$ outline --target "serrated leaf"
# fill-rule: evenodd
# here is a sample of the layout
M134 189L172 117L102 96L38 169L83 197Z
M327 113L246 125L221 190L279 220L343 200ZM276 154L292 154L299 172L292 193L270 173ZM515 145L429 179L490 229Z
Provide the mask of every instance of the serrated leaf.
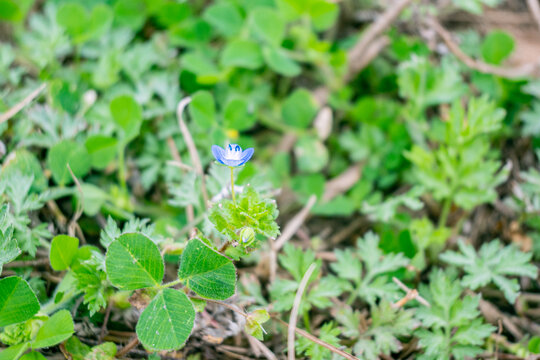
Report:
M65 235L59 235L54 237L51 243L50 253L49 255L51 266L55 271L60 271L68 269L71 265L75 256L76 256L79 244L79 240L73 237Z
M70 312L67 310L60 310L45 321L37 333L35 340L32 343L32 348L34 349L50 347L58 344L66 340L72 336L74 332L74 324Z
M142 313L136 327L137 336L141 342L147 349L156 350L175 350L180 348L185 342L191 333L193 327L195 316L195 312L191 303L187 296L182 292L172 289L165 289L158 293Z
M461 252L448 251L440 255L441 259L450 264L461 267L466 273L462 281L463 285L469 287L474 290L491 282L501 289L509 302L513 303L518 295L519 287L517 280L513 279L507 279L506 276L523 276L532 278L536 278L538 270L534 264L530 263L532 257L532 253L524 253L512 245L502 247L499 241L496 240L483 244L477 254L472 245L466 244L461 240L457 243Z
M0 327L4 327L8 325L22 322L28 320L39 311L40 306L36 296L26 281L19 277L12 276L0 280Z
M127 290L132 290L160 285L164 274L164 262L158 247L146 236L140 233L127 233L120 236L114 241L110 245L107 252L105 261L107 274L112 284L119 288Z
M180 261L180 265L178 273L180 279L192 290L199 295L207 298L223 300L228 298L235 294L236 280L236 270L232 262L224 256L209 247L198 239L192 239L185 248Z

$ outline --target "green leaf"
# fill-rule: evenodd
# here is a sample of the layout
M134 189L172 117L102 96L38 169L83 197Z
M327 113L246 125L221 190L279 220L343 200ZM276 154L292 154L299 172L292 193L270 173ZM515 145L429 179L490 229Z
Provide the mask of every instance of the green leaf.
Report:
M339 8L337 4L333 2L326 0L313 0L309 9L309 14L311 18L314 27L316 31L323 31L328 29L333 26L338 17L339 13Z
M511 54L514 48L514 39L507 33L503 31L497 30L489 33L486 37L481 47L482 55L485 61L492 64L498 65Z
M204 130L210 129L216 121L215 108L215 104L214 99L211 93L207 91L204 90L196 92L193 96L188 108L190 114L194 122Z
M289 126L296 128L304 129L308 127L314 119L317 112L317 106L315 101L308 90L301 88L295 90L284 102L282 108L282 116L285 123Z
M47 164L52 173L53 178L58 185L69 185L73 180L67 166L69 164L75 176L80 179L82 177L87 174L91 166L91 162L89 154L84 146L71 140L63 140L52 147L49 151L47 157Z
M19 360L47 360L43 355L38 352L34 351L31 352L26 354L22 356Z
M51 243L50 254L50 259L51 267L56 271L60 271L68 269L71 265L77 253L79 244L79 240L73 237L65 235L59 235L54 237Z
M14 229L9 220L8 216L9 208L8 204L3 204L0 208L0 274L2 271L3 265L11 261L17 257L21 252L17 244L17 242L13 237Z
M204 11L203 18L221 33L227 37L231 37L237 34L242 27L243 21L242 17L238 9L233 4L226 2L222 2L210 6Z
M74 324L70 312L67 310L60 310L49 318L41 327L37 333L36 337L32 344L32 348L34 349L50 347L58 344L66 340L72 336L74 332Z
M280 46L285 32L285 22L279 12L273 9L266 7L258 7L250 13L249 28L255 37L266 42L271 45L276 46Z
M28 320L38 312L40 308L40 306L36 296L26 281L19 277L12 276L0 280L0 327L4 327L8 325L22 322Z
M245 331L249 334L260 340L263 340L263 333L265 333L264 329L261 325L266 322L270 319L270 315L268 313L266 309L257 309L249 314L246 320Z
M192 304L188 298L183 292L176 290L167 288L158 293L142 313L136 327L136 332L139 339L146 348L152 350L175 350L180 348L184 344L191 333L194 324L195 312Z
M110 104L110 108L111 114L119 130L124 144L126 144L133 139L139 134L142 121L142 111L140 106L130 95L122 95L113 99Z
M164 274L164 262L158 247L147 237L140 233L127 233L120 236L114 241L110 245L107 252L105 261L107 274L112 284L119 288L127 290L132 290L160 285Z
M98 169L105 169L115 157L117 153L117 147L118 141L116 138L98 134L98 135L89 136L85 143L85 146L88 152L91 157L91 163L93 168Z
M264 59L267 65L274 71L279 74L289 77L293 77L299 75L301 72L301 67L293 60L288 57L283 49L279 48L275 48L270 46L265 46L262 51Z
M236 40L227 44L221 55L221 64L226 67L238 67L253 70L257 69L263 66L264 63L260 48L258 44L249 40Z
M536 266L530 262L533 253L525 253L521 251L513 245L502 247L499 241L495 240L484 244L477 253L471 244L466 244L461 240L457 243L461 252L448 251L440 255L441 259L450 264L461 267L466 273L462 281L463 286L469 287L473 290L486 285L492 282L503 291L506 298L510 303L514 303L518 295L519 289L519 285L516 279L507 279L506 276L523 276L533 278L537 277L538 270Z
M15 359L26 351L28 347L28 343L20 343L22 344L15 345L1 351L0 352L0 360L11 360Z
M256 122L256 118L250 111L248 102L242 99L233 99L226 104L224 111L224 122L225 126L229 129L234 129L238 131L242 131L247 130L254 126Z
M298 163L298 167L301 172L312 173L316 173L322 170L327 165L329 158L329 154L327 149L321 140L315 135L304 135L296 142L294 150Z
M99 212L101 208L105 203L108 198L108 194L99 187L92 184L86 183L81 184L81 188L83 196L83 199L80 198L80 194L77 192L76 194L78 198L82 203L84 214L91 216L95 216Z
M236 270L232 262L224 256L209 247L198 239L192 239L185 248L180 261L180 265L178 273L180 279L192 290L200 296L212 299L224 300L234 295L236 286Z

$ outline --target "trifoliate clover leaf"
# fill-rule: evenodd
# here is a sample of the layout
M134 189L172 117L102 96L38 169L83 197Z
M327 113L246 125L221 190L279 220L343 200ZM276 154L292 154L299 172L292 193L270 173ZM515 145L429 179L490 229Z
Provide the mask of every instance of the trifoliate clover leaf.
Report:
M532 278L536 278L538 270L530 261L533 253L525 253L521 251L513 245L503 247L498 240L485 243L477 253L471 244L466 244L461 240L457 243L461 252L449 251L441 254L440 258L447 263L463 268L466 274L462 280L462 285L474 290L493 282L504 294L507 300L512 303L516 300L519 292L519 285L517 279L508 279L507 276L524 276Z

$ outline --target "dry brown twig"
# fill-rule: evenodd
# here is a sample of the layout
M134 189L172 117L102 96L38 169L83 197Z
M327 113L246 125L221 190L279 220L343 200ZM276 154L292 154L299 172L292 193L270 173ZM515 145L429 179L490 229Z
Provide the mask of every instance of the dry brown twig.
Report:
M352 360L359 360L358 358L336 347L321 340L307 332L301 329L294 327L296 333L317 344L324 347L329 350L347 359ZM286 322L280 319L274 315L271 317L283 325L288 327L292 326Z
M539 28L540 31L540 5L538 0L527 0L527 4L531 13Z
M337 176L332 179L325 184L325 189L322 198L323 201L328 201L345 192L358 182L361 176L362 168L362 163L356 163Z
M317 198L314 194L308 200L306 204L287 224L284 228L281 234L275 242L274 245L274 250L279 251L288 240L290 240L298 230L307 218L311 209L315 205Z
M78 219L82 216L83 212L84 204L84 196L80 182L74 174L69 164L66 165L76 186L80 196L78 202L76 211L68 225L68 235L73 237L76 230L82 243L84 244L86 243L84 235L82 230L78 224Z
M422 297L421 297L416 289L411 289L398 279L394 276L392 279L402 290L406 292L406 293L405 297L404 297L394 304L392 306L395 308L399 308L409 301L415 299L422 304L428 307L431 307L430 303Z
M30 103L45 89L46 85L47 84L43 83L36 89L18 103L14 105L14 106L4 113L0 115L0 124L8 120L14 116L26 106Z
M116 355L116 358L121 358L128 354L131 350L138 346L139 342L139 341L136 335L128 344L121 349L120 350Z
M191 97L186 97L179 102L177 108L177 118L179 126L187 146L190 156L193 165L197 173L201 178L201 188L203 196L205 208L209 205L209 199L206 187L205 177L202 165L194 142L190 132L183 118L183 113L185 108L191 101Z
M504 67L494 66L479 60L475 60L462 51L458 44L453 39L451 33L444 28L434 17L427 17L426 22L441 38L451 52L462 62L470 68L478 71L482 73L490 74L506 78L521 78L536 75L540 69L540 58L534 63L525 64L518 67Z
M413 0L399 0L394 4L390 5L387 9L374 23L369 26L354 47L348 52L349 63L349 67L346 79L349 79L365 67L369 63L362 59L364 57L370 52L368 50L374 40L378 38L397 18L400 14ZM385 46L380 46L379 51ZM378 52L376 52L374 58Z
M174 161L169 161L168 164L179 167L186 171L193 171L193 168L183 163L180 154L173 139L170 135L167 139L167 143L172 156L174 159ZM192 204L188 204L186 207L186 213L188 224L194 220L194 209Z
M298 313L301 303L302 297L306 287L311 276L316 267L315 263L312 263L307 270L302 279L297 290L294 301L289 320L288 337L288 360L295 360L295 330L297 321Z

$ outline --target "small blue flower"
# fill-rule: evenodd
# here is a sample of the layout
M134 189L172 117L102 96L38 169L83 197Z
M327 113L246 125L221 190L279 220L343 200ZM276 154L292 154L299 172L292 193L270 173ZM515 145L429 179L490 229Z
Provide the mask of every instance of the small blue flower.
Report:
M243 151L239 145L235 144L230 144L224 148L216 145L212 145L212 151L213 155L218 162L224 165L231 167L238 167L244 165L252 156L254 152L254 148L249 148Z

